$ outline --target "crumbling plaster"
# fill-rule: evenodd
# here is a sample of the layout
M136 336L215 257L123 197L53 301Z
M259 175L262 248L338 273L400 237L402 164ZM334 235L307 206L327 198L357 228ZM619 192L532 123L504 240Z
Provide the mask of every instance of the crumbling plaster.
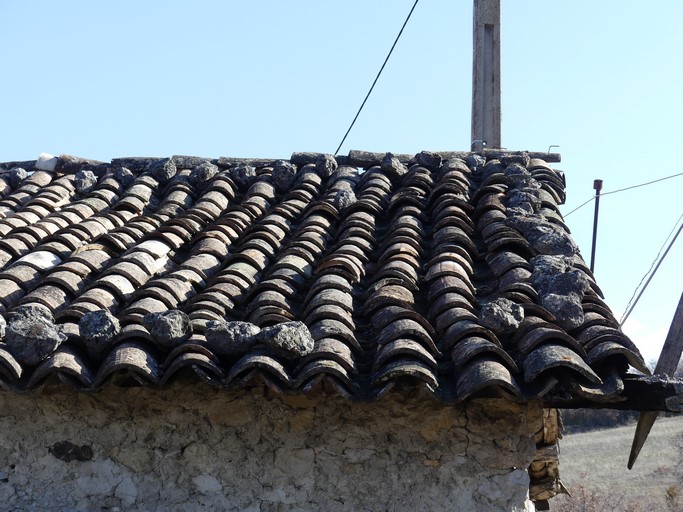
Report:
M535 455L534 433L543 412L539 403L520 405L501 400L474 400L465 405L446 406L424 397L394 393L374 403L354 403L341 398L273 397L259 390L228 392L197 384L177 383L163 390L110 387L97 394L75 393L60 386L39 394L19 395L0 391L0 502L3 510L231 510L271 511L310 510L534 510L528 499L529 480L526 470Z

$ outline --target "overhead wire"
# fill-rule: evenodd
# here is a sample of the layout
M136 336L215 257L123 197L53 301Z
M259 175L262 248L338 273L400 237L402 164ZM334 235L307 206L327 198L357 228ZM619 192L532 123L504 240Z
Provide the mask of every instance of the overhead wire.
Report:
M629 310L638 290L659 260L663 250L666 245L668 244L671 237L676 230L676 228L683 217L683 213L682 213L667 236L654 259L651 264L649 268L640 280L626 306L625 311Z
M662 245L658 253L647 272L640 281L633 294L619 323L620 327L624 324L635 307L651 281L673 245L683 229L683 223L680 222L683 218L683 212L671 231ZM641 289L641 285L647 276L647 280ZM674 231L676 232L672 239L671 237ZM662 252L666 245L666 251ZM677 225L679 229L676 231Z
M637 188L649 185L666 180L681 176L683 176L683 172L679 173L649 181L647 182L634 185L611 191L601 193L601 196L604 196L618 193ZM593 196L577 207L572 210L568 213L564 215L564 219L565 218L588 204L595 199L596 196Z
M580 209L584 206L595 200L595 196L592 196L586 201L577 207L572 210L568 213L564 215L564 219L565 218L570 215L576 211Z
M680 222L683 218L683 214L681 214L659 250L648 270L643 276L634 291L626 307L619 324L623 325L637 304L665 258L683 229L683 223ZM678 177L683 176L683 172L682 172L638 184L625 187L615 190L602 193L601 196L614 194L646 186L666 180ZM565 218L587 205L596 199L595 195L584 202L563 216ZM674 231L675 235L671 238ZM675 229L678 225L678 230Z
M419 1L420 0L415 0L415 1L391 47L384 61L371 86L350 125L338 146L334 154L336 156L341 148L359 116L364 107L376 84L396 46L413 12Z

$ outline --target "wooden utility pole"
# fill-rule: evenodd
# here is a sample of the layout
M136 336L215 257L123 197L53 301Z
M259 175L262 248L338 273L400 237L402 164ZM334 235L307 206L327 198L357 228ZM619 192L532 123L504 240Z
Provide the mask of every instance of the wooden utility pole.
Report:
M501 148L501 85L500 62L500 0L474 0L473 55L472 121L471 137L473 142L472 149L476 151L482 151L484 144L489 148Z

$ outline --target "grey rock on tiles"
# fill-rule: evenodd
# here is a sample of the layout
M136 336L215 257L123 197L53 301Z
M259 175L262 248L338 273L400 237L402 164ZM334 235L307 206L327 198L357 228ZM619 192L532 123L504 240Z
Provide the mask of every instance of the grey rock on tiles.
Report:
M175 176L177 172L176 166L173 160L166 158L153 162L150 166L150 170L153 177L157 179L161 184L165 183Z
M391 179L396 179L406 174L408 170L406 166L397 158L391 153L386 153L380 164L381 169L384 174Z
M342 189L337 191L332 201L333 205L334 205L340 213L357 201L357 199L353 191L344 189Z
M200 186L213 178L217 174L219 170L217 166L207 161L205 161L193 169L190 174L189 181L192 185L196 186Z
M44 306L34 305L28 305L17 308L7 326L5 339L8 350L20 362L30 366L35 366L49 356L66 338L61 326L55 325L51 311Z
M472 172L478 172L482 170L486 162L485 158L480 155L472 154L466 158L466 163Z
M104 310L100 310L86 313L79 321L79 333L86 343L87 348L91 356L99 359L106 351L115 337L120 331L120 325L118 319L108 311Z
M541 305L556 317L556 322L565 329L570 330L581 325L584 320L583 310L581 305L583 296L590 287L588 279L584 272L577 269L572 269L572 263L570 258L563 256L540 255L532 259L533 271L531 277L531 284L539 294Z
M86 194L92 190L97 183L97 178L93 172L88 170L84 171L78 171L75 176L74 184L78 193Z
M432 152L426 151L422 151L415 156L415 160L418 165L428 168L430 170L434 171L438 170L441 166L442 162L442 157L438 154Z
M547 291L552 289L552 281L555 275L566 272L571 269L572 263L571 259L563 256L540 255L531 259L530 263L533 267L533 271L531 277L531 285L541 294L545 294Z
M516 153L512 153L503 155L500 158L500 160L503 165L518 164L524 167L528 167L530 160L530 155L526 152L520 152Z
M114 177L119 183L125 187L127 187L131 185L135 179L135 177L129 169L125 167L117 167L114 172Z
M521 233L538 253L548 255L555 255L572 256L577 253L578 249L576 245L569 235L560 227L547 221L541 215L513 215L506 219L506 224Z
M581 295L574 293L563 295L552 293L542 296L541 305L555 316L557 324L565 329L570 330L580 326L584 321L584 314L581 302Z
M320 154L316 159L315 166L318 173L321 177L325 178L329 178L334 172L338 168L338 164L334 156L327 154Z
M513 208L519 208L527 214L533 214L540 208L541 204L540 195L537 189L529 187L522 187L511 190L507 200L507 205L508 209Z
M23 180L28 176L28 172L24 169L19 167L12 169L9 173L9 182L13 189L19 187Z
M231 169L229 173L234 183L241 189L245 189L249 187L257 178L256 173L254 167L244 164L246 165L239 165Z
M504 172L505 178L507 184L512 187L523 186L528 186L528 184L532 182L532 176L530 172L524 167L518 164L511 164L505 168Z
M263 329L259 335L257 340L265 345L271 347L284 356L292 358L303 357L312 351L314 347L314 341L308 328L303 322L296 321L282 323Z
M261 332L260 328L250 322L234 321L208 321L205 333L208 347L215 353L220 356L232 356L241 354L252 348L257 341L256 336Z
M144 316L143 321L144 328L147 328L154 339L160 345L166 347L174 347L189 339L192 333L192 327L189 318L184 312L177 310L171 310L160 313L151 313Z
M541 254L561 254L567 256L571 256L577 253L578 248L571 238L563 231L559 228L556 228L546 233L543 233L531 242L533 248Z
M499 298L483 305L479 315L479 319L482 325L491 329L497 334L504 334L514 332L519 326L524 318L524 311L522 307L508 299L504 298Z
M549 288L553 293L562 294L567 294L574 293L582 297L590 288L590 285L588 279L583 271L576 269L563 273L557 274L553 277Z
M277 191L283 193L289 190L296 180L297 172L298 172L296 166L286 161L279 160L274 164L272 176L273 183Z

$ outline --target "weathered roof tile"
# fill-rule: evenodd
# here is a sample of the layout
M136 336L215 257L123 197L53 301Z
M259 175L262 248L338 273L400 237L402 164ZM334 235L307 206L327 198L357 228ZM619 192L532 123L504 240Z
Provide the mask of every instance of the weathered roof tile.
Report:
M615 399L624 387L621 378L629 365L646 371L636 347L620 330L589 270L571 241L557 206L564 200L564 178L542 160L513 154L501 159L459 158L424 152L412 158L357 153L340 161L362 165L364 171L319 155L295 155L292 161L222 159L211 161L190 156L167 159L116 159L110 166L70 157L54 172L27 169L25 175L0 170L0 311L8 319L21 304L39 304L51 310L67 340L37 365L22 364L0 340L0 386L21 391L39 386L54 378L78 389L95 389L110 383L161 386L180 374L191 374L214 386L265 385L278 392L334 392L354 399L372 399L404 386L421 386L443 400L460 400L476 395L505 396L518 400L542 397L560 386L561 392L599 401ZM261 343L245 346L241 356L215 355L205 336L210 321L241 321L265 328L292 321L303 322L314 343L311 351L297 357ZM174 349L158 343L143 323L146 314L180 310L194 332ZM88 312L107 310L119 320L121 329L99 357L79 331L78 322ZM515 332L494 331L480 323L481 307L502 297L511 300L525 316ZM569 271L577 281L571 305L577 316L566 320L548 295L567 292L552 285L569 279L555 274ZM537 270L539 252L564 260Z

